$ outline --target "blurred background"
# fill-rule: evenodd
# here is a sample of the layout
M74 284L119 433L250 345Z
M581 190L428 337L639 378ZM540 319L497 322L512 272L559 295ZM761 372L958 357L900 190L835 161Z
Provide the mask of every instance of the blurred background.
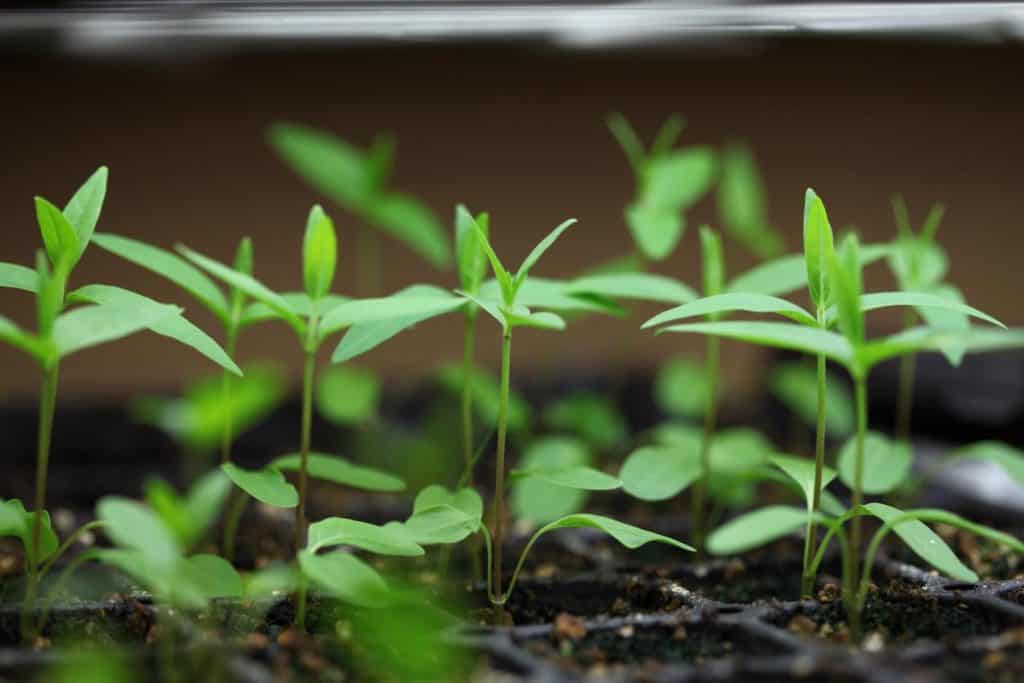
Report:
M29 264L39 244L32 197L41 194L61 205L99 164L110 166L110 185L99 228L169 247L180 242L227 261L242 234L254 237L257 276L276 289L301 289L301 239L309 206L321 201L335 219L341 247L336 292L356 293L357 219L301 181L268 146L267 127L281 120L324 128L363 148L379 130L392 132L399 142L392 186L422 199L450 232L455 203L490 212L493 241L506 260L516 264L539 238L567 216L581 222L539 264L536 274L566 278L633 248L622 211L635 192L632 172L605 122L609 112L622 111L647 142L672 112L686 117L681 145L747 143L757 159L765 186L768 218L792 252L800 248L804 188L811 185L823 196L835 229L854 225L868 242L890 241L897 233L889 196L903 193L916 227L936 200L945 203L946 217L939 236L951 256L950 276L972 303L1012 326L1024 324L1020 303L1019 163L1024 154L1021 32L1023 12L1012 4L768 4L427 2L299 3L286 9L270 3L16 3L0 12L3 235L0 260ZM560 334L526 330L515 337L516 376L617 375L649 371L667 356L703 347L703 339L640 332L640 323L662 306L636 306L627 320L589 316ZM153 335L140 335L75 356L61 368L61 395L115 399L143 391L170 391L214 369L201 356ZM421 377L461 353L461 322L441 317L359 359L392 385ZM76 284L114 283L187 306L193 320L214 334L213 318L162 279L94 247L76 271ZM700 286L698 224L719 222L713 191L687 212L688 230L673 255L652 269ZM437 271L409 249L385 236L382 246L384 292L418 281L456 287L455 272ZM290 329L263 325L242 338L240 358L279 359L297 379L301 360ZM14 351L0 347L0 398L23 402L37 393L37 368ZM754 347L726 344L724 368L732 388L753 389L769 356ZM0 289L0 312L34 327L33 303L25 293ZM477 343L479 361L493 368L499 361L499 330L484 319ZM756 264L755 256L727 237L725 254L732 274ZM868 290L893 287L888 268L878 264L865 271ZM880 312L868 318L875 334L898 328L902 314Z

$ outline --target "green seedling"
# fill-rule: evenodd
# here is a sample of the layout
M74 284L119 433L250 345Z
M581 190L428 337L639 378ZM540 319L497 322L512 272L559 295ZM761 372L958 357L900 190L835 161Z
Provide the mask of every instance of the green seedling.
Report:
M155 301L137 293L110 285L89 285L68 293L67 288L74 267L78 264L91 240L105 199L108 173L106 167L100 167L76 192L63 210L41 197L35 197L37 219L45 249L37 253L35 269L9 263L0 263L0 286L24 290L36 295L38 326L36 334L27 331L0 315L0 339L32 357L40 366L43 376L40 405L34 521L30 549L26 553L26 605L32 604L38 584L37 563L43 559L42 541L49 453L57 391L58 370L62 360L73 353L147 329L193 348L231 372L240 374L240 370L217 343L181 315L182 309ZM25 635L30 632L26 622Z
M280 123L270 127L269 138L271 145L288 165L319 192L360 219L359 250L359 265L360 295L375 296L380 293L380 251L376 231L383 231L402 242L437 268L448 268L451 262L451 246L433 212L415 197L387 189L394 162L395 139L386 133L377 135L367 150L358 149L331 133L306 126Z
M779 364L772 373L769 383L770 392L805 424L813 428L817 426L818 404L817 398L818 380L816 368L803 362L788 362ZM846 385L835 381L825 381L824 412L825 433L841 438L852 434L855 428L855 408L852 394Z
M565 328L565 321L554 312L532 310L519 299L519 294L528 284L528 274L542 256L576 220L570 219L560 224L531 251L514 274L507 270L489 242L488 236L473 222L477 237L491 265L500 298L489 298L464 292L460 293L497 321L502 331L501 388L497 431L493 519L493 533L483 532L487 543L489 595L499 621L504 618L503 606L509 594L503 590L502 551L504 541L505 509L506 440L511 364L512 331L520 326L558 331ZM602 490L618 487L618 480L592 468L578 465L555 470L519 471L520 476L546 477L565 487L587 490ZM600 528L616 528L620 523L595 516L571 515L546 525L537 534L566 526L596 526ZM480 515L467 515L470 521L459 528L466 532L462 537L485 528L480 522ZM451 495L443 490L431 489L441 499L446 495L480 499L471 489L463 489ZM432 507L418 498L421 509ZM518 570L512 576L509 589L514 585ZM523 558L532 546L532 540L524 551Z
M196 480L184 495L180 495L169 483L160 478L151 478L145 482L145 500L151 510L158 515L166 528L170 530L182 548L186 550L193 549L203 538L215 522L231 490L231 482L220 469L216 469L208 472Z
M231 268L180 245L179 251L191 262L255 300L243 315L250 320L281 320L297 334L304 358L299 452L279 458L261 470L246 470L230 462L222 465L222 469L241 490L265 504L296 509L295 544L297 554L306 546L306 496L309 475L336 483L374 490L395 490L403 487L401 482L380 472L357 466L337 457L310 451L315 368L318 349L329 337L356 324L397 320L404 324L411 317L421 320L456 310L465 304L464 300L439 289L420 286L390 297L373 299L349 300L330 293L337 263L337 240L333 223L318 204L308 214L303 247L303 271L304 293L277 294L248 274ZM364 351L397 334L397 330L358 342ZM352 348L339 344L331 358L336 362L347 357ZM298 491L285 479L281 471L298 471ZM228 524L239 517L247 499L243 496L240 504L231 511ZM305 593L302 589L299 596L299 616L305 617Z
M715 154L710 147L701 146L678 149L673 148L685 125L680 117L673 115L666 120L650 147L646 148L624 116L617 113L608 117L608 126L622 148L633 172L636 185L635 196L625 209L625 218L635 244L637 257L641 260L664 260L674 251L682 237L686 226L685 212L695 204L710 190L715 174Z
M823 203L813 190L808 189L805 199L804 224L804 281L808 287L815 310L813 314L788 300L760 292L735 290L702 299L659 314L645 323L645 329L696 316L718 316L739 311L752 313L780 315L796 323L803 333L825 332L836 326L848 331L847 342L853 349L864 343L863 312L894 306L911 306L937 308L970 315L998 325L998 321L967 305L924 293L884 292L860 296L860 272L863 264L878 258L886 250L875 247L866 247L867 255L863 254L855 238L851 237L846 243L844 268L850 273L848 290L853 291L846 305L856 305L859 318L850 313L844 323L838 285L830 274L837 259L830 223ZM823 351L817 354L817 415L815 457L815 471L820 476L824 469L825 441L826 360L831 356ZM815 542L816 528L813 515L809 518L804 557L804 593L808 594L812 587L814 578L810 568ZM793 281L781 269L774 274L787 285ZM711 323L712 329L724 324L726 330L745 323ZM685 331L693 326L668 327L667 331ZM855 519L853 525L856 539L860 521ZM811 509L816 512L820 501L815 501ZM743 285L753 289L749 277ZM773 273L771 267L763 272ZM943 344L950 344L948 336Z
M944 215L943 205L937 204L932 206L920 231L916 233L912 229L907 207L902 197L895 196L892 203L898 229L897 239L893 242L888 264L901 290L907 292L920 292L963 303L964 298L959 289L943 280L948 270L948 257L935 237ZM916 361L914 354L907 354L900 359L898 405L896 433L903 440L909 439L911 427L913 392ZM966 316L956 311L921 307L906 309L903 327L910 328L922 319L931 327L958 330L967 329L969 322ZM942 350L951 364L958 365L964 353L963 349L954 345Z
M717 202L718 214L725 231L755 254L762 259L776 258L781 254L784 245L780 235L773 229L767 220L763 184L753 154L747 146L739 143L734 143L725 147L719 155L719 174L717 186Z

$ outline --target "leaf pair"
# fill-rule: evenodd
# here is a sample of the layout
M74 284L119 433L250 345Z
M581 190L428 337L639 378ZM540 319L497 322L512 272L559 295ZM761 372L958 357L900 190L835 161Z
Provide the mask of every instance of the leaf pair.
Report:
M183 497L163 479L155 478L145 482L145 498L147 503L176 538L183 548L190 548L197 543L216 520L230 492L231 482L220 470L212 470L198 479L189 489Z
M100 215L106 193L108 173L107 167L101 166L82 185L62 211L44 198L36 196L35 201L36 215L45 249L52 267L66 277L81 258L91 239Z
M12 537L17 538L21 541L29 566L37 566L57 551L59 542L51 523L49 513L45 510L40 513L28 512L21 501L16 499L0 502L0 537ZM34 557L33 530L36 514L41 514L40 527L39 557Z

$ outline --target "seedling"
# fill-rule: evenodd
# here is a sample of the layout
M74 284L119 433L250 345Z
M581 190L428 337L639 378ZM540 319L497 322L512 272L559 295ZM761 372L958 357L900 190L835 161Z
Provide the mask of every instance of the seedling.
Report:
M26 548L26 616L38 586L37 564L44 558L43 534L48 462L60 362L72 353L147 329L190 346L231 372L241 372L216 342L182 316L180 308L159 303L140 294L111 285L90 285L66 294L71 274L91 240L105 198L108 172L101 166L76 192L62 211L43 197L35 197L36 213L45 249L37 253L35 270L11 263L0 263L0 285L24 290L34 294L37 301L38 332L32 334L0 315L0 339L31 356L40 366L43 376L40 404L35 503L32 538ZM67 311L75 303L88 304Z
M297 333L304 357L299 453L282 456L262 470L246 470L231 463L222 464L222 470L245 492L268 505L296 509L295 547L298 554L306 545L306 495L309 476L371 490L394 490L402 488L402 483L385 474L353 465L340 458L310 451L314 381L317 351L331 335L357 323L403 320L413 316L423 319L455 310L465 304L463 299L433 288L407 296L397 295L377 299L349 300L330 294L337 261L337 240L332 221L317 204L308 215L303 248L303 293L277 294L248 274L231 268L182 246L178 249L188 260L250 297L256 302L244 314L252 320L275 319L283 321ZM284 479L282 471L298 470L298 491ZM305 613L305 590L299 590L298 622L302 624ZM332 358L337 361L347 350L339 345ZM371 347L392 336L393 332L373 341ZM230 514L236 519L246 499Z
M842 328L844 324L839 305L838 287L830 275L831 263L836 260L831 227L823 203L813 190L808 189L805 199L804 224L804 276L816 311L813 315L794 303L770 294L736 291L709 297L664 312L646 322L644 327L651 327L699 315L710 316L741 311L753 313L781 315L805 327L802 332L826 331L837 324ZM849 238L845 256L850 273L851 289L856 292L855 304L861 319L851 318L847 324L853 349L864 342L862 312L893 306L931 307L971 315L999 325L998 321L969 306L932 295L920 293L886 292L860 296L860 271L863 264L877 258L885 250L869 247L867 256L863 255L855 238ZM818 399L815 456L815 470L819 483L813 490L821 491L820 480L824 466L825 442L826 352L817 353L817 393ZM803 593L808 595L813 586L814 577L810 570L816 531L813 514L809 518L805 545ZM693 326L668 327L665 331L686 331ZM854 519L854 538L859 540L859 521ZM714 326L726 324L726 330L743 323L707 323ZM819 509L820 498L812 502L812 514ZM788 275L779 278L789 283ZM855 506L860 504L855 491Z
M415 197L387 189L394 162L395 139L387 134L378 134L366 151L358 149L333 134L307 126L280 123L270 127L269 142L287 164L317 190L360 219L359 248L359 267L360 295L373 296L380 294L380 252L377 231L383 231L402 242L437 268L448 268L451 262L451 246L433 212Z

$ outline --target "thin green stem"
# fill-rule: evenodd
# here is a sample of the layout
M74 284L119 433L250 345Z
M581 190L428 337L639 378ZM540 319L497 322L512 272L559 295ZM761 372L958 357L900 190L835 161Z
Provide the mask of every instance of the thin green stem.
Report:
M81 526L77 529L66 539L52 556L43 564L38 573L38 580L41 582L52 568L58 559L79 539L86 533L105 525L105 522L101 520L95 520Z
M707 530L706 517L706 504L711 474L711 450L717 418L717 389L719 370L719 359L720 339L714 336L707 336L706 364L708 395L700 457L701 472L694 488L691 500L691 518L693 522L693 542L700 552L704 552L704 543Z
M464 474L462 478L471 487L473 483L474 448L473 435L473 421L472 388L474 361L473 363L475 334L475 315L466 315L464 333L463 374L462 375L463 380L461 401L464 463Z
M504 493L506 433L510 376L511 348L511 329L506 327L503 334L501 374L501 386L499 404L498 427L495 479L493 550L492 570L493 574L494 595L502 596L502 549L504 530ZM500 604L495 603L496 613L502 610Z
M232 491L231 501L225 521L224 526L223 548L224 558L230 562L234 561L236 546L237 530L241 519L248 504L250 497L246 492L239 489Z
M898 401L898 408L896 426L896 437L903 442L908 442L911 431L912 415L916 366L916 354L906 354L900 358ZM908 310L904 316L904 329L908 329L915 324L916 318L913 310Z
M360 294L365 297L379 296L381 292L380 249L378 233L376 229L364 222L360 224L357 236L359 257L358 261L359 267L358 273Z
M232 420L233 416L232 401L232 373L225 368L222 373L221 388L221 405L224 412L221 446L221 463L227 463L231 461L231 450L233 438L233 429ZM227 328L225 349L229 358L234 358L237 338L237 325L229 324Z
M803 577L801 591L802 597L811 597L814 587L816 577L810 566L816 542L817 530L816 516L820 507L821 494L825 453L825 442L826 428L825 419L826 401L825 397L827 380L826 371L826 357L818 354L817 361L817 409L815 463L815 470L811 510L806 531L803 564Z
M299 487L299 502L296 508L296 532L295 541L297 554L305 546L306 538L306 505L308 481L308 458L310 447L312 415L312 399L315 365L315 352L309 351L306 355L304 366L303 382L300 454Z
M862 376L856 376L855 381L855 395L857 428L855 446L855 459L854 482L851 501L851 510L858 510L863 502L863 477L864 443L867 425L866 379ZM852 577L858 577L858 560L861 547L861 515L857 514L852 518L850 540L851 550L849 563Z

